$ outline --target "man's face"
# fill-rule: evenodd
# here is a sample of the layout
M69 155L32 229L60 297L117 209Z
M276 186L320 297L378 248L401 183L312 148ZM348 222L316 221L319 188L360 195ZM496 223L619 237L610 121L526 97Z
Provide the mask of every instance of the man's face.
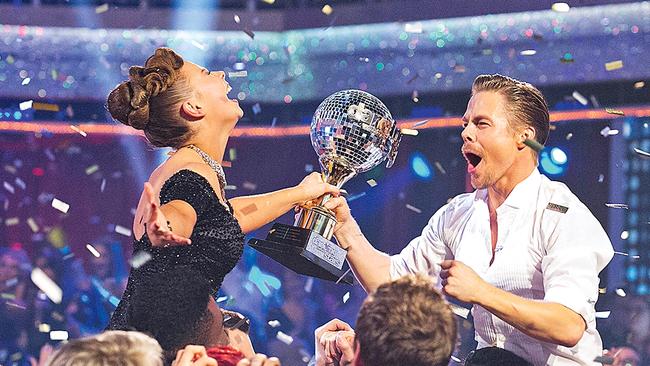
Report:
M518 148L518 138L508 122L505 105L506 101L502 95L491 91L483 91L475 94L470 100L466 111L463 117L464 129L461 134L463 141L462 152L468 164L467 172L470 176L472 186L476 189L482 189L494 185L510 171L517 156Z

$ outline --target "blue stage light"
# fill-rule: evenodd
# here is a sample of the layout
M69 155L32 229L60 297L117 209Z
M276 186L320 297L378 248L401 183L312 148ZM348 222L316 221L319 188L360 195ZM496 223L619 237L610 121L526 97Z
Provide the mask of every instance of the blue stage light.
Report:
M551 176L559 176L563 175L566 171L568 160L567 154L564 151L557 147L554 147L549 150L545 150L541 152L540 157L540 166L544 173Z
M410 163L411 169L415 175L419 178L425 180L430 180L433 176L433 171L430 164L425 156L418 152L417 152L412 155L410 159Z

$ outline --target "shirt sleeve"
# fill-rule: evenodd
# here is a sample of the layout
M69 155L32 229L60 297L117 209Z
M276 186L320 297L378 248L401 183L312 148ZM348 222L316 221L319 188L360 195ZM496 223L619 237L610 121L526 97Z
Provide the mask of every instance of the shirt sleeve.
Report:
M443 260L453 258L452 254L443 239L444 221L445 214L448 204L441 208L432 216L427 225L419 236L414 239L398 254L391 256L390 274L392 281L406 274L421 273L429 275L437 279L440 272L440 264Z
M579 203L565 213L555 212L548 210L544 212L551 224L547 229L550 234L546 238L545 246L546 254L542 259L541 263L545 293L544 300L561 304L581 315L586 322L589 328L595 327L595 303L598 297L599 272L606 266L613 256L613 249L610 241L601 225L588 209Z
M195 172L188 170L182 170L175 174L166 181L160 191L160 199L161 205L168 203L175 200L180 200L186 202L196 210L197 217L201 217L212 201L210 184L206 178Z

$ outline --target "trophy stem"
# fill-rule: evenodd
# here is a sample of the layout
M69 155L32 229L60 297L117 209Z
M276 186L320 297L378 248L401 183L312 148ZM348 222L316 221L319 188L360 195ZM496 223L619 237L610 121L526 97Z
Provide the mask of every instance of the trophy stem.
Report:
M329 241L333 235L334 229L337 222L334 214L326 208L322 206L316 206L308 208L302 208L300 213L294 225L310 230L319 234Z

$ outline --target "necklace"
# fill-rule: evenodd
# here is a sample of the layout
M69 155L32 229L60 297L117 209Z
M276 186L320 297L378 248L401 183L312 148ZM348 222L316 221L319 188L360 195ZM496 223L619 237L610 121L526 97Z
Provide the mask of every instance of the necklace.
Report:
M205 152L198 147L192 144L185 146L195 151L201 157L203 161L211 167L211 168L217 175L220 186L222 198L225 199L225 191L226 181L225 174L221 165L217 162Z

